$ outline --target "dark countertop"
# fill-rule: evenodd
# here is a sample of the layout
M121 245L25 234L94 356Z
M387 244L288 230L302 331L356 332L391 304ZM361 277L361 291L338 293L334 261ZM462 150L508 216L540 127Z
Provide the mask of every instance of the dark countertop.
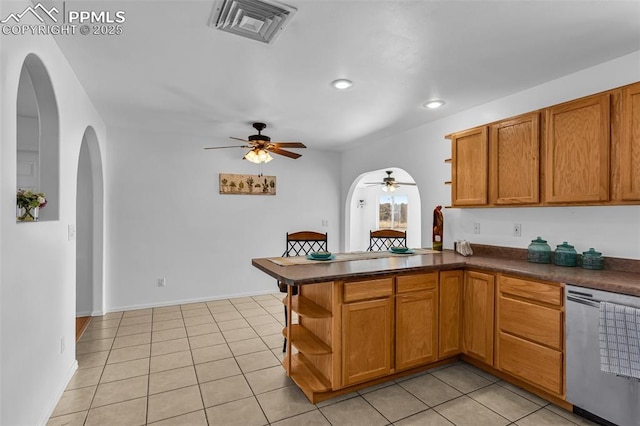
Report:
M536 279L558 282L596 289L631 295L640 296L640 274L613 270L589 270L578 267L563 267L550 264L534 264L524 260L493 256L475 256L464 257L450 250L446 250L441 253L407 256L397 256L385 258L331 262L319 262L311 264L284 266L279 266L266 258L252 259L252 265L273 277L289 285L298 285L346 279L355 279L400 273L468 268L516 275Z

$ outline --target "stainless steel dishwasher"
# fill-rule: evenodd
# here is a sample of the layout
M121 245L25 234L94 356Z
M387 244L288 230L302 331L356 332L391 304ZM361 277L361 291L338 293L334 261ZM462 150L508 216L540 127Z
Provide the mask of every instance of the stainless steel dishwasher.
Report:
M600 366L599 325L599 309L601 301L615 303L640 308L640 297L629 296L570 285L566 285L566 389L567 401L573 404L575 413L607 425L612 424L622 426L640 426L640 379L628 378L602 372Z

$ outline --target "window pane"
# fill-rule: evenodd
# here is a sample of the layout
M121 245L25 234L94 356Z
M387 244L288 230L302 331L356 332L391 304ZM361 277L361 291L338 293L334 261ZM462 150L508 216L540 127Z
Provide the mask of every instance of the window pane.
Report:
M407 213L408 197L405 195L382 195L379 199L379 218L378 229L391 229L406 230L407 226Z

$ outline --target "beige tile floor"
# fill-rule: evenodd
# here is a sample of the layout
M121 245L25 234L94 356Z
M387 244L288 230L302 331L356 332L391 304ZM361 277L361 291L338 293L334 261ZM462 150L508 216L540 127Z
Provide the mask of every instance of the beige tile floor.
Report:
M250 297L113 313L94 318L77 345L78 370L69 384L47 425L243 425L453 425L518 425L523 426L593 424L462 362L369 388L316 404L311 404L285 374L281 365L283 310L280 293Z

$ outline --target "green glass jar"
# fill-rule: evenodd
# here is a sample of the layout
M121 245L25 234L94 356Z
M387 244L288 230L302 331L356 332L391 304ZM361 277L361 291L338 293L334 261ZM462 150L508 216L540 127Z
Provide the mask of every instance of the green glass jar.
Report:
M541 237L537 237L536 239L531 241L531 243L528 247L528 261L534 263L541 263L546 264L551 263L551 249L546 240L541 239Z
M604 265L604 259L601 252L594 251L594 248L590 248L589 250L582 253L582 267L585 269L595 270L599 270L603 269Z
M577 265L577 253L574 247L565 241L561 245L557 245L555 252L554 258L554 262L556 265L563 266L573 267Z

